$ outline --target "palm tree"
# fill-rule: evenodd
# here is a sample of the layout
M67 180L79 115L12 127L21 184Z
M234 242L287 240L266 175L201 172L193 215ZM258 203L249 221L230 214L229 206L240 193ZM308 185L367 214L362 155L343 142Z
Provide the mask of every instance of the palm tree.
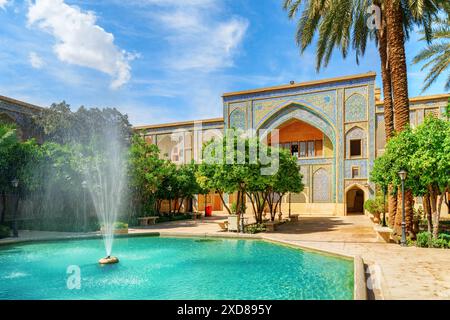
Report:
M430 69L425 79L422 92L428 89L437 79L437 78L447 70L450 64L450 20L448 16L444 19L439 17L434 20L435 25L431 32L431 42L427 47L420 51L420 53L413 58L413 63L416 64L425 62L420 71L430 68ZM445 87L446 91L450 90L450 74L446 80ZM425 41L425 36L420 39ZM424 30L420 33L424 34Z
M331 1L311 0L304 3L297 27L296 41L302 52L312 43L314 36L318 33L316 56L316 69L320 70L323 64L326 67L330 59L334 48L339 48L344 58L346 58L350 45L355 52L357 63L360 56L364 55L368 39L374 39L379 51L383 86L385 122L385 128L387 140L394 134L394 130L402 131L409 122L409 105L405 53L404 44L414 24L423 25L428 40L431 19L436 13L438 9L431 0L419 0L415 1L399 0L378 0L373 2L382 9L381 28L373 31L368 28L365 14L372 3L367 0L335 0ZM292 19L298 14L302 6L302 0L284 0L283 8L288 12L288 17ZM390 224L394 221L396 203L395 198L390 197ZM408 216L412 216L412 196L407 192L408 198L407 204ZM408 223L408 228L413 225Z

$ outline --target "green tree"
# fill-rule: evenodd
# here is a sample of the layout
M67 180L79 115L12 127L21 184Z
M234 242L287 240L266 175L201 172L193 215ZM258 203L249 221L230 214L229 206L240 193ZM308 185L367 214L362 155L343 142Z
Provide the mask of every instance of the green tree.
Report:
M50 108L45 108L38 114L33 117L33 121L35 126L40 129L43 134L44 140L55 142L62 144L72 143L91 144L93 138L101 135L112 128L117 128L118 135L129 144L132 136L132 127L128 120L128 116L123 114L114 108L103 108L105 109L91 108L88 109L82 106L75 112L72 111L70 105L64 101L58 104L53 103Z
M165 172L164 172L163 168L166 162L158 157L160 152L156 145L146 143L143 137L137 135L133 135L129 158L130 166L130 185L132 189L134 209L138 216L148 215L148 213L157 211L156 204L156 200L157 192L161 187Z
M276 211L281 202L282 197L288 192L299 192L303 189L302 178L296 161L288 152L263 145L258 138L243 137L241 131L229 130L224 138L209 142L204 148L207 152L203 156L203 162L199 167L197 177L200 187L217 192L220 196L224 206L229 213L232 213L223 197L224 193L237 193L237 214L242 214L246 211L245 202L245 195L250 200L256 222L262 222L262 216L265 206L268 205L272 220L274 220ZM276 170L270 174L263 169L276 168ZM227 146L227 141L231 141L232 146Z
M392 184L397 190L401 184L398 172L403 169L408 172L406 183L406 188L412 191L414 196L423 196L424 202L424 210L427 218L429 231L433 232L434 239L438 237L440 213L445 193L449 191L450 179L450 122L431 116L426 117L424 123L414 129L408 128L397 135L388 142L384 154L376 159L371 175L372 181L382 186ZM395 232L399 235L401 228L401 214L396 214L394 228ZM406 219L407 226L411 226L412 221L407 214Z
M424 63L421 70L430 69L424 81L424 85L422 89L422 92L426 90L437 80L439 76L445 73L450 64L450 22L448 14L446 18L439 17L435 18L434 25L431 32L431 42L414 57L413 64ZM450 75L448 75L445 85L445 90L450 90ZM420 40L426 40L425 34ZM424 30L420 33L424 34Z
M22 197L35 186L36 182L33 178L34 176L34 167L36 163L38 152L38 146L33 139L22 142L18 140L14 126L0 123L0 190L2 205L1 204L2 210L0 213L0 223L4 222L6 210L6 197L7 193L14 192L11 182L14 178L19 180L18 196Z
M424 205L424 210L429 210L426 216L432 216L433 231L433 238L437 240L439 229L440 214L445 193L449 192L450 180L450 123L432 116L428 116L423 123L415 130L415 134L417 141L417 148L415 153L411 156L410 163L410 169L413 174L411 177L418 186L417 190L421 193L426 195L426 199L427 205Z
M297 193L303 191L304 187L302 180L302 176L299 169L296 158L291 155L289 151L285 150L280 150L279 155L279 163L277 172L272 176L270 185L268 189L267 198L272 221L274 221L278 206L281 206L282 199L288 192ZM277 193L277 197L272 196Z

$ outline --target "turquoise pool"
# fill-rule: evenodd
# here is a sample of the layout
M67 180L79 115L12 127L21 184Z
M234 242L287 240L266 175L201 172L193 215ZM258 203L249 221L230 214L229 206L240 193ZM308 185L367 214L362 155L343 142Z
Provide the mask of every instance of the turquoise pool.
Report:
M120 260L120 264L101 266L96 261L105 254L102 241L98 239L33 243L9 246L0 246L0 299L205 299L353 299L353 261L351 261L256 240L176 238L148 237L132 237L115 239L113 252ZM76 274L80 271L79 290Z

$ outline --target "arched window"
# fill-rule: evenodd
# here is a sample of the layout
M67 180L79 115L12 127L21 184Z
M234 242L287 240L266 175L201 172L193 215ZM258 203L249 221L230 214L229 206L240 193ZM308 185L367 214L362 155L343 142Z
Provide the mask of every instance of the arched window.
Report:
M359 157L366 157L366 133L362 128L358 127L354 127L346 133L346 158Z

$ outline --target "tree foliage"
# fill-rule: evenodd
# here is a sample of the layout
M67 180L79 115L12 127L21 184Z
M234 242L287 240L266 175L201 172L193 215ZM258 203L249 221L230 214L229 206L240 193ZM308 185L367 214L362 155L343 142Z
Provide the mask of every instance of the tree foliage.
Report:
M202 189L213 191L220 195L224 206L230 215L232 211L224 200L224 194L236 194L237 201L235 205L237 214L245 213L245 195L250 200L256 222L262 222L262 213L267 206L271 214L271 219L274 220L276 211L281 202L283 196L288 192L299 192L303 189L302 178L296 161L288 152L263 145L258 138L250 138L243 136L240 131L228 130L224 138L209 142L204 147L203 161L200 165L197 174L197 180ZM273 167L277 169L271 174L264 174L265 170Z
M397 190L402 182L397 173L401 170L406 170L408 174L405 184L416 196L424 196L424 210L429 218L429 229L433 224L433 237L438 237L440 212L445 193L449 192L450 182L450 122L430 115L426 117L424 122L415 129L408 128L389 140L383 155L375 160L374 167L371 173L371 180L382 187L392 184Z

